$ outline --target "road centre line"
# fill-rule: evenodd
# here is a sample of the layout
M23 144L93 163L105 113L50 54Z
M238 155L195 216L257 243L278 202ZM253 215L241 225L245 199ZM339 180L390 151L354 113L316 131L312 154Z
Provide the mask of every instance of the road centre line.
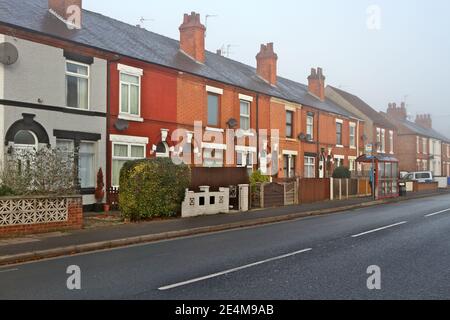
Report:
M297 255L303 253L308 252L312 250L312 248L302 250L298 251L287 254L272 258L249 264L239 267L220 272L205 276L178 283L158 288L159 291L164 291L191 284L202 281L214 278L246 269L260 265L279 260Z
M380 231L397 226L402 225L407 223L407 221L402 221L404 222L401 222L394 224L383 227L382 227L368 231L354 235L351 236L354 238L360 237L364 235L365 235L379 231Z
M450 208L448 209L442 210L438 212L433 213L425 215L425 217L430 217L444 213L449 212L450 212Z

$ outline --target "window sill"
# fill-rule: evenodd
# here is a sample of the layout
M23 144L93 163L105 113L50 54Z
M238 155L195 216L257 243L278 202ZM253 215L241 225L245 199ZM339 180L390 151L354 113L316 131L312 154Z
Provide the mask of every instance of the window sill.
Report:
M297 142L297 140L293 138L285 138L286 141L295 142Z
M120 114L118 117L119 119L124 120L132 121L137 122L144 122L144 119L140 117L136 116L128 115L124 114Z
M344 148L344 146L342 145L336 145L337 148Z

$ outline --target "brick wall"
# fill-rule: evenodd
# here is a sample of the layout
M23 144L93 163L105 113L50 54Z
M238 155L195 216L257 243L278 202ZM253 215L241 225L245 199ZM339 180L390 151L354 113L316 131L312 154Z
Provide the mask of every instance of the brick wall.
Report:
M6 225L0 225L0 237L9 237L15 235L33 234L65 230L74 230L83 228L83 213L82 198L81 197L69 197L67 200L68 220L66 221L22 224ZM0 201L8 200L8 198L0 198ZM6 213L2 211L0 215L4 217ZM38 199L44 199L43 197Z

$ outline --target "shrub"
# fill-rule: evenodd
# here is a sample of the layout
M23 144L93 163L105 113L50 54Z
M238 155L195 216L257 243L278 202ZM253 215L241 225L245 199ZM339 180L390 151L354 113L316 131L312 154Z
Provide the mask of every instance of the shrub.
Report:
M258 171L253 171L249 178L250 182L251 190L255 192L255 188L258 183L263 183L270 182L270 177L266 175L263 175L260 170L256 170Z
M3 184L11 189L15 195L19 196L36 195L42 196L61 195L70 195L78 193L79 189L77 173L74 158L64 154L54 149L44 147L38 150L21 150L20 152L7 155L0 175L0 179Z
M13 190L9 187L4 185L1 185L0 188L0 196L13 196L15 195Z
M124 164L120 174L120 188L119 199L120 209L124 218L134 221L148 218L159 217L167 217L176 216L179 212L185 196L185 190L189 187L190 183L191 175L189 167L184 164L176 165L168 158L158 158L154 159L150 159L131 161Z
M341 166L335 169L333 173L333 178L340 179L347 179L351 178L351 173L350 171L347 167Z

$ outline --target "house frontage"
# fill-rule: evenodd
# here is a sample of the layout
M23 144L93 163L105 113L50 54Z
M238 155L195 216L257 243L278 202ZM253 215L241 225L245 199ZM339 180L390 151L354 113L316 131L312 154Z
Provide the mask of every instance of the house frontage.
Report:
M98 169L106 169L105 151L106 147L107 65L107 59L94 50L73 45L67 41L63 41L2 23L0 27L0 46L2 46L2 60L0 64L0 159L3 160L10 155L19 154L22 149L33 150L47 147L56 148L63 152L72 154L76 162L80 188L83 195L83 204L88 207L96 202L94 194ZM51 26L54 32L59 32L69 37L76 37L76 31L70 31L61 19L47 10L44 16L30 17L30 23L41 23L45 26ZM10 13L7 5L0 14L3 22ZM29 9L20 13L25 15L35 8L36 3Z
M12 44L19 53L19 59L10 65L2 65L2 110L4 114L2 154L12 150L19 140L28 137L27 142L41 146L47 145L81 151L78 159L80 180L86 204L92 203L96 171L102 167L106 173L106 186L118 186L120 169L127 160L154 157L167 157L175 153L189 156L191 165L205 167L245 167L251 170L271 164L272 175L280 178L303 177L309 178L330 176L335 167L343 165L355 170L355 159L360 154L363 143L360 139L364 121L325 97L325 78L321 69L312 69L307 86L281 77L277 74L277 57L272 43L262 46L256 57L256 68L229 59L205 49L205 26L201 24L199 13L186 14L179 28L180 40L174 40L86 10L73 11L74 17L70 15L70 4L82 9L82 0L69 1L26 0L18 2L2 0L1 25L4 41ZM183 137L172 138L177 129L184 129ZM228 129L236 130L236 136L225 137ZM201 133L196 133L195 123L200 123ZM266 130L267 134L260 136L260 130ZM231 149L227 139L234 140Z
M448 138L433 129L431 115L427 114L421 115L417 115L415 122L408 120L406 106L403 102L399 107L394 103L390 103L386 115L390 119L395 123L398 129L398 142L396 146L395 152L400 162L400 170L409 172L414 171L430 171L437 177L448 175L448 168L447 164L448 160L447 153Z
M374 109L363 100L357 96L343 90L331 86L327 86L326 91L326 95L332 100L343 108L353 113L364 120L364 130L360 132L364 147L360 149L362 153L365 153L366 149L371 150L373 155L386 155L395 157L396 156L395 152L398 138L397 137L398 134L396 126L385 117ZM367 164L365 170L367 170L371 167Z

